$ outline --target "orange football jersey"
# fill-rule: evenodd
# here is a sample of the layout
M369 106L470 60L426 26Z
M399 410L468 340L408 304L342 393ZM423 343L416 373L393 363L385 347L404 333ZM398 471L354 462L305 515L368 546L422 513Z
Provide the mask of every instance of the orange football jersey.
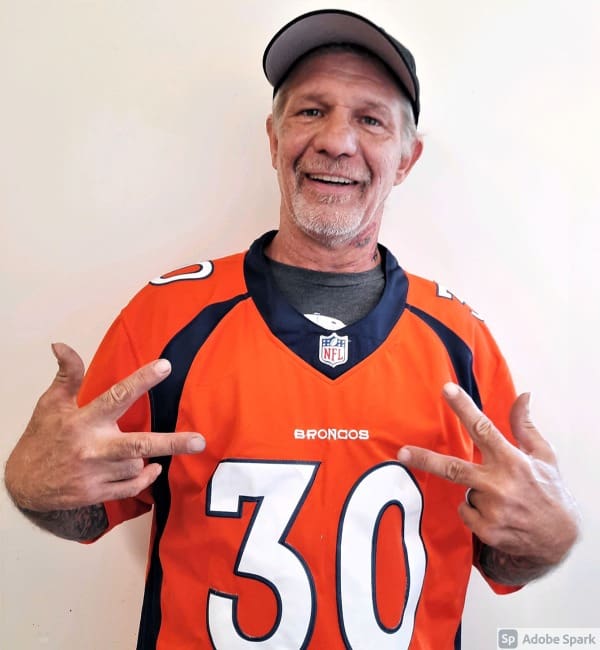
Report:
M154 507L153 527L138 649L369 649L443 650L460 647L460 622L473 556L473 538L456 513L466 488L402 466L395 459L400 445L413 444L470 460L479 458L471 439L440 395L443 384L451 380L463 386L504 433L509 434L508 414L515 395L508 369L485 325L470 309L440 286L403 272L390 252L381 246L386 282L379 304L364 318L335 332L326 331L293 309L277 291L262 252L274 233L267 233L245 253L196 265L155 279L130 302L109 330L88 371L80 401L86 402L145 363L162 356L171 360L172 374L130 409L120 422L124 431L199 431L208 441L203 454L160 458L163 470L153 487L135 498L106 504L110 527ZM512 589L492 584L500 593Z

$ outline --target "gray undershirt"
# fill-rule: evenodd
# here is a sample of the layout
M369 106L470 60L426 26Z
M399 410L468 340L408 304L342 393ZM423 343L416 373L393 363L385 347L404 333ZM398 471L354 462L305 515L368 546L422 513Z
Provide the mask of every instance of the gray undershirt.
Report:
M301 313L308 316L318 314L339 320L344 325L349 325L363 318L374 308L382 294L385 282L384 273L380 264L370 271L351 273L336 273L316 271L288 265L267 258L268 265L273 275L276 285L290 304Z

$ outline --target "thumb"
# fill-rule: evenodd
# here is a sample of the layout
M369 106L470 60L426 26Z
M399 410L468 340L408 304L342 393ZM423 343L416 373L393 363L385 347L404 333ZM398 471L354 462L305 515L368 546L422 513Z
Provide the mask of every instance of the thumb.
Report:
M84 373L84 364L77 352L67 345L63 343L54 343L50 346L59 366L58 371L47 393L59 393L63 398L75 400L79 391L82 381Z
M556 458L553 450L549 442L543 438L532 421L530 413L530 407L531 393L522 393L514 403L511 410L510 417L511 430L522 451L539 459L554 464L556 463Z

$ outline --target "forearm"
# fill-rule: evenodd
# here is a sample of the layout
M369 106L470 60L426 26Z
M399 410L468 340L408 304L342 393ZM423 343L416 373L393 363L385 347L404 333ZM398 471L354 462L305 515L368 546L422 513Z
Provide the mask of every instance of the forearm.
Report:
M19 507L20 511L37 526L61 538L76 541L89 541L97 537L108 528L108 520L104 504L98 504L67 510L58 510L46 512L38 512Z
M548 565L530 558L514 556L492 547L482 544L479 553L479 562L481 569L486 576L498 583L511 586L520 586L528 583L546 574L555 565Z

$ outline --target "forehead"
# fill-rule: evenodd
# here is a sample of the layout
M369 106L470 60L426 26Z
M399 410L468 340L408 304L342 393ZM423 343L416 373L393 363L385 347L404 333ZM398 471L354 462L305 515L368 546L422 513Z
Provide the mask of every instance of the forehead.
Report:
M296 64L285 81L281 89L286 94L308 89L325 92L336 86L345 85L360 92L376 95L382 100L392 102L401 100L403 95L396 80L384 64L375 57L365 52L339 50L333 49L318 50L306 56Z

